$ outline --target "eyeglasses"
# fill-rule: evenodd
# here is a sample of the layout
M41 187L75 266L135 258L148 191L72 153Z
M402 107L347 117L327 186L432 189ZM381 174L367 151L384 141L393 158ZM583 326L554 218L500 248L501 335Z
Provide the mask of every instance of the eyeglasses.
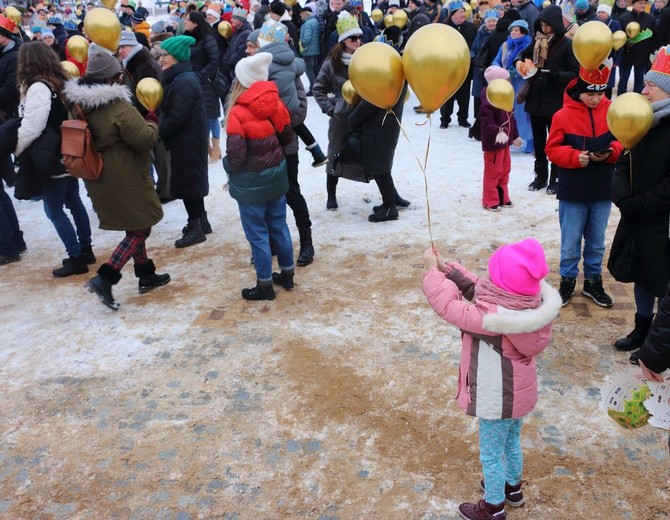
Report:
M158 55L158 60L163 59L169 54L166 52L160 52Z
M356 35L352 36L350 36L349 39L353 42L358 42L360 40L360 36Z

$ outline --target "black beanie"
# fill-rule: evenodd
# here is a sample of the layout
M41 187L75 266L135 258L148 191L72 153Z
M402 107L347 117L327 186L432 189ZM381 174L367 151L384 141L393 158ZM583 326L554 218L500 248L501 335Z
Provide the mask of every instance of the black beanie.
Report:
M285 14L286 10L286 6L283 2L279 1L275 1L270 4L270 11L275 14L281 17Z

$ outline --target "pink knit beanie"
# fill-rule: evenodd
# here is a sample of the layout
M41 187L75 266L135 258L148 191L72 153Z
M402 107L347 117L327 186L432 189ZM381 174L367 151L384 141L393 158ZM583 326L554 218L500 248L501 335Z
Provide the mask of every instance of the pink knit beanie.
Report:
M494 79L502 79L509 80L510 76L509 72L505 69L501 67L491 65L484 71L484 76L487 83L491 83Z
M550 272L546 261L545 254L541 245L537 240L530 238L516 243L502 246L495 251L489 260L488 269L491 280L497 287L513 294L529 296L538 294L540 290L540 281Z

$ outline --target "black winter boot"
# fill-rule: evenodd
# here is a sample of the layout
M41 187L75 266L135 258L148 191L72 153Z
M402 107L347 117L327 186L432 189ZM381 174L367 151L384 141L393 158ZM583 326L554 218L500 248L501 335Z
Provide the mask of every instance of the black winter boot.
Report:
M315 254L312 239L311 228L299 228L300 242L300 249L297 261L297 266L306 266L312 263Z
M116 300L115 302L112 292L112 286L118 283L122 276L121 273L115 270L109 265L109 264L105 263L100 266L97 272L99 274L93 278L87 283L87 287L90 292L97 294L101 301L107 306L113 310L118 310L120 305Z
M275 294L272 281L264 281L262 282L257 280L257 284L254 288L246 289L242 289L242 297L246 300L254 301L267 300L271 301L275 299Z
M369 214L368 220L375 223L389 221L398 219L398 211L397 206L394 205L389 207L387 207L383 206L377 211L370 215Z
M411 204L411 202L407 200L402 198L396 191L395 199L395 203L398 210L408 208ZM377 206L373 206L373 212L375 213L382 209L383 205L379 205Z
M212 233L212 228L207 216L207 212L203 211L200 218L201 227L203 231L206 235ZM182 234L185 235L188 230L188 222L182 229Z
M323 165L328 162L328 158L323 152L318 143L314 143L311 148L307 147L313 157L312 167L318 167Z
M64 262L62 267L54 270L52 272L55 277L66 277L78 274L83 274L89 272L88 267L81 253L79 256L73 257L69 257L67 262Z
M597 275L593 277L584 279L582 294L591 298L598 305L605 308L611 307L613 303L611 298L605 291L602 284L602 275Z
M294 269L286 270L282 269L280 273L273 272L272 279L273 277L273 283L279 285L287 291L291 291L294 287Z
M81 256L87 265L91 265L96 264L97 260L92 250L91 246L86 247L81 247ZM62 260L62 265L64 266L71 261L69 257Z
M535 160L535 177L534 181L529 184L528 189L530 191L539 191L547 186L548 168L548 164Z
M576 278L570 278L562 276L559 289L559 293L562 299L562 306L566 306L569 302L572 295L573 295L576 283Z
M546 193L551 195L555 195L557 190L558 176L554 169L553 164L552 166L552 171L550 175L549 183L546 189Z
M171 281L170 274L156 274L156 269L153 262L150 258L145 264L135 264L134 268L135 274L139 279L138 286L139 293L146 293L155 288L165 285Z
M643 317L636 313L635 316L635 328L624 338L617 340L614 344L615 349L622 351L629 351L641 348L650 330L653 319L653 315L650 317Z
M178 239L175 243L175 247L179 248L183 248L206 241L207 237L203 231L201 224L201 220L199 219L189 219L187 224L186 231L181 239Z

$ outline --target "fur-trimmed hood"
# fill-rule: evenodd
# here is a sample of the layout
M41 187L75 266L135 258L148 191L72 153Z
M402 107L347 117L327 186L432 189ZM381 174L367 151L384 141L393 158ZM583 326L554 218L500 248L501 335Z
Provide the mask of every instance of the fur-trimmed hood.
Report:
M498 306L497 312L484 315L482 321L483 327L492 332L508 335L513 334L522 334L534 332L542 328L553 321L557 317L562 306L562 300L558 291L543 279L541 282L541 289L542 303L537 307L532 309L518 310L511 310Z
M78 80L73 79L66 82L63 92L67 100L71 103L76 103L89 110L101 107L109 104L117 100L124 100L132 103L132 96L130 90L124 85L115 84L111 85L107 84L83 85L79 84Z

